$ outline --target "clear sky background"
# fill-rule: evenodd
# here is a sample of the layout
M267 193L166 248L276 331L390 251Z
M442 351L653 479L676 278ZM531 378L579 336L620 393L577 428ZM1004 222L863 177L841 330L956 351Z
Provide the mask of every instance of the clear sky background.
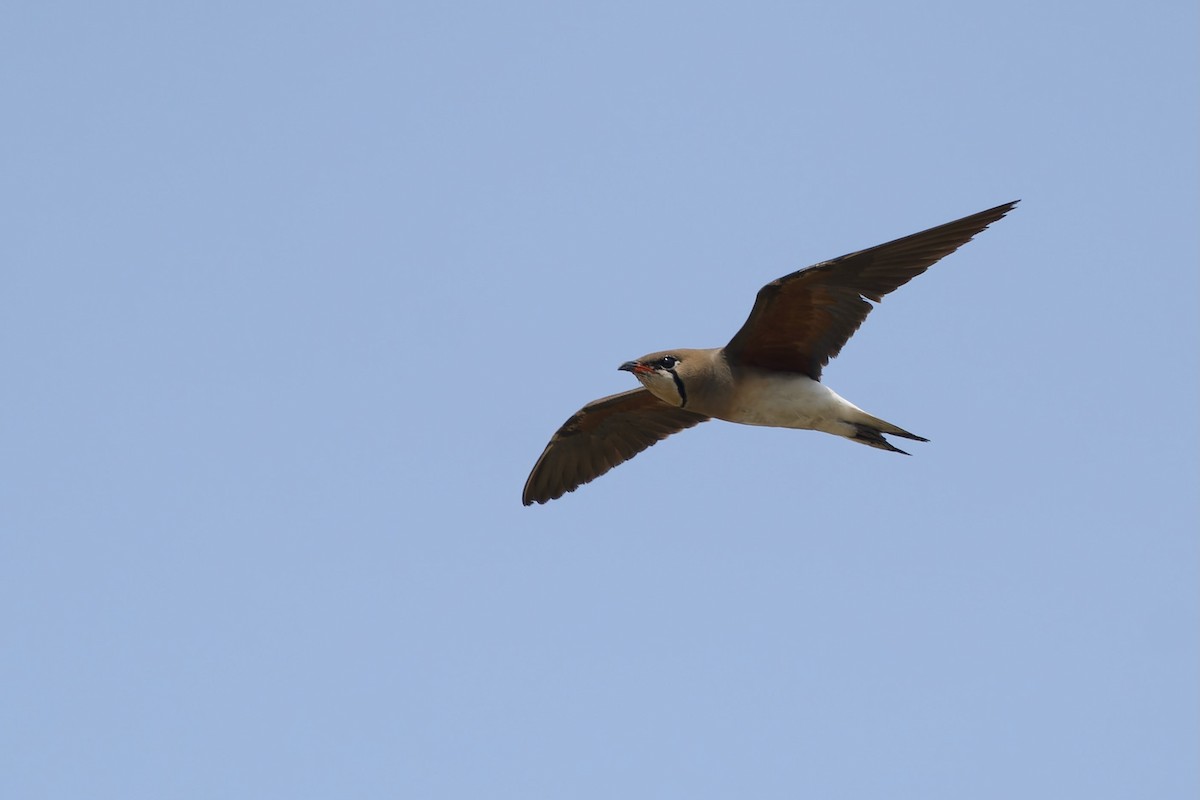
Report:
M9 798L1194 798L1200 788L1200 527L1198 517L1198 15L1196 3L1024 2L1009 3L310 3L12 2L0 14L0 314L4 379L0 387L0 795ZM544 507L521 507L521 485L552 431L584 402L634 386L618 364L661 347L722 345L746 317L759 286L789 271L1019 198L1017 211L885 301L826 372L826 382L857 405L931 439L905 458L821 434L710 423L662 443L580 491Z

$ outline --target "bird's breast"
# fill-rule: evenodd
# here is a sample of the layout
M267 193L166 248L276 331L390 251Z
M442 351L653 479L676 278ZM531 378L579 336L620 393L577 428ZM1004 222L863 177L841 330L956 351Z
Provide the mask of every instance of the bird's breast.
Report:
M725 413L716 416L729 421L744 424L764 426L824 430L837 426L845 417L845 410L856 408L819 382L802 375L764 372L752 372L738 380Z

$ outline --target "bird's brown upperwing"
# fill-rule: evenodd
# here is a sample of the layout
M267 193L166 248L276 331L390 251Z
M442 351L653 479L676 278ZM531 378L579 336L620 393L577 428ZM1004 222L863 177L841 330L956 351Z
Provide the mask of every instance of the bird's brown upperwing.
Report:
M1015 201L928 230L818 264L777 279L760 289L750 316L724 350L728 359L770 370L797 372L819 380L823 367L836 356L874 307L868 300L876 302L964 244L1016 206Z
M544 503L557 498L598 477L670 435L708 420L707 416L666 404L642 387L588 403L563 424L553 436L532 470L523 490L523 504Z

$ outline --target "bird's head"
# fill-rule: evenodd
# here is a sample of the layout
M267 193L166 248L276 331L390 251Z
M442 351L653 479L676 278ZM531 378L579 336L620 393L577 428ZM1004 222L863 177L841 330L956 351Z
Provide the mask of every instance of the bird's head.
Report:
M653 353L620 365L619 370L631 372L648 390L662 401L675 406L687 406L687 390L684 382L688 372L688 352L676 350Z

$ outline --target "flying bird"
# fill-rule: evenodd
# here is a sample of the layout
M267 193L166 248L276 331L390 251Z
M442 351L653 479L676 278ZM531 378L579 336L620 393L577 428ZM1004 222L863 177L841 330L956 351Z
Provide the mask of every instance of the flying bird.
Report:
M922 442L929 441L861 410L820 382L822 370L861 325L876 303L964 244L1015 207L1015 201L904 238L822 262L772 281L760 290L747 321L723 348L663 350L619 365L641 383L642 387L589 402L558 428L530 473L523 492L523 504L545 503L575 490L668 436L713 418L741 424L825 431L876 448L909 455L884 438L884 434Z

